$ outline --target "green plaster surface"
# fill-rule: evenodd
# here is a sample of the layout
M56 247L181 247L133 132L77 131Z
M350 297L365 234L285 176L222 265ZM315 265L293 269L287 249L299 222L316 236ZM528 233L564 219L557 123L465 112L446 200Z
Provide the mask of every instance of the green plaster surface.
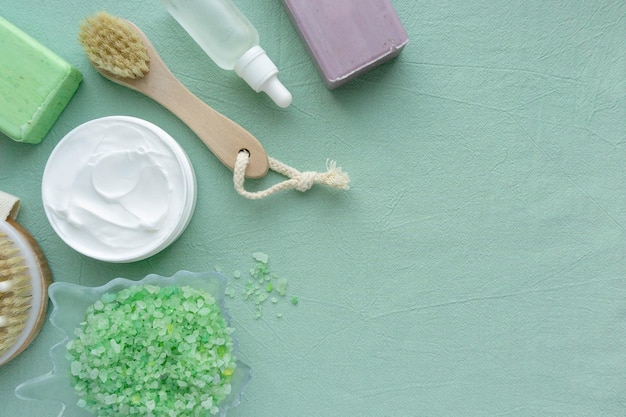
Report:
M38 239L49 260L56 281L99 286L118 276L137 280L153 272L167 277L179 270L214 270L217 264L230 279L246 280L256 252L268 254L271 271L289 280L289 299L264 306L264 314L256 319L254 304L237 295L226 300L240 343L241 359L253 368L253 378L239 406L229 411L228 417L325 416L407 417L428 416L498 417L555 416L625 416L626 407L626 4L622 1L393 1L411 41L398 58L333 91L326 89L279 1L235 1L259 30L262 45L280 69L280 78L295 97L290 108L280 109L264 95L255 93L233 73L219 69L155 1L20 1L0 0L0 14L80 70L85 78L70 103L41 144L29 146L0 135L0 189L22 198L19 221ZM111 264L92 260L73 251L56 236L43 213L40 188L45 161L61 138L80 123L108 115L136 116L153 122L176 138L191 158L198 180L198 206L187 230L172 246L145 261L129 264ZM76 39L79 20L101 9L133 21L145 31L175 75L202 100L251 131L273 157L301 170L323 170L329 157L351 175L351 189L345 193L318 186L304 194L292 190L258 202L244 199L233 190L232 176L181 121L151 100L104 79L90 67ZM0 368L0 417L56 417L61 407L18 400L12 393L17 383L52 370L47 351L61 334L48 323L32 346L17 359ZM253 190L268 186L282 178L273 174L247 185Z

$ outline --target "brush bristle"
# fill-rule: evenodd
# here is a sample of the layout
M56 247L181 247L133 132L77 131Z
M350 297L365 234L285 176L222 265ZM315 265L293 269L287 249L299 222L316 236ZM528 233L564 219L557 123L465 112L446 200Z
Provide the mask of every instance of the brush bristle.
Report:
M18 248L14 246L12 242L4 233L0 233L0 355L13 346L25 327L31 305L31 296L32 286L28 270Z
M148 64L149 56L145 47L137 35L124 20L104 12L100 12L86 18L81 24L79 32L79 40L88 58L96 68L105 70L118 77L134 79L138 77L143 77L149 70Z

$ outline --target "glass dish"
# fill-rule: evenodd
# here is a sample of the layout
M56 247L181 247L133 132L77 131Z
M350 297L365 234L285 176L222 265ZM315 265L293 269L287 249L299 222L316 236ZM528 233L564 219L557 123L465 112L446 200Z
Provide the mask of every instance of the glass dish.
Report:
M138 281L118 278L101 287L88 287L65 283L53 283L49 288L49 294L53 307L50 322L64 333L64 339L50 349L53 366L53 371L24 382L16 388L15 393L18 398L26 400L49 401L60 403L61 407L58 417L95 417L92 413L76 405L79 398L72 387L68 376L69 362L66 356L66 343L74 337L74 331L84 319L87 308L98 300L106 293L115 293L131 286L149 284L163 287L172 286L188 286L209 292L214 298L229 326L231 320L224 306L226 279L223 275L215 272L197 273L186 271L179 271L170 278L152 274ZM251 378L251 368L237 359L237 366L233 374L231 382L232 392L220 403L218 417L224 417L228 409L239 404L244 390ZM238 343L235 332L233 336L233 354L237 357ZM207 417L212 415L207 411Z

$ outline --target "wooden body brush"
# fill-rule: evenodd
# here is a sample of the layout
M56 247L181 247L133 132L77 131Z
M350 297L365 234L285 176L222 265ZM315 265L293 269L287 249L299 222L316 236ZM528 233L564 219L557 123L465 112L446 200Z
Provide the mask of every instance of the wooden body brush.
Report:
M18 355L32 342L39 332L45 321L45 316L48 302L47 289L52 280L50 270L38 244L28 232L14 220L0 220L0 366Z
M204 103L183 86L169 70L143 32L129 21L101 12L87 18L82 24L79 33L79 39L92 65L104 76L114 82L142 93L151 98L169 110L190 127L215 155L221 161L233 171L238 153L246 149L251 157L245 175L250 178L261 178L268 172L269 164L267 154L257 139L245 129Z

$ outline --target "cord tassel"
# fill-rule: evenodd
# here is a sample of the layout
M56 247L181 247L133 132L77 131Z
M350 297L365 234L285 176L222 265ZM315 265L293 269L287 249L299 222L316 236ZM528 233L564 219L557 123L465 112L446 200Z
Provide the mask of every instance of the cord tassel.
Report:
M282 182L276 184L264 190L256 192L250 192L246 190L244 186L246 169L249 163L249 154L245 151L241 151L237 156L234 168L233 178L235 190L242 196L249 199L261 199L281 191L289 189L293 189L303 192L308 191L315 184L325 185L337 189L348 190L350 180L348 175L341 168L336 166L336 162L328 160L326 165L327 171L322 173L309 171L301 172L273 158L269 157L269 168L274 171L289 178Z

